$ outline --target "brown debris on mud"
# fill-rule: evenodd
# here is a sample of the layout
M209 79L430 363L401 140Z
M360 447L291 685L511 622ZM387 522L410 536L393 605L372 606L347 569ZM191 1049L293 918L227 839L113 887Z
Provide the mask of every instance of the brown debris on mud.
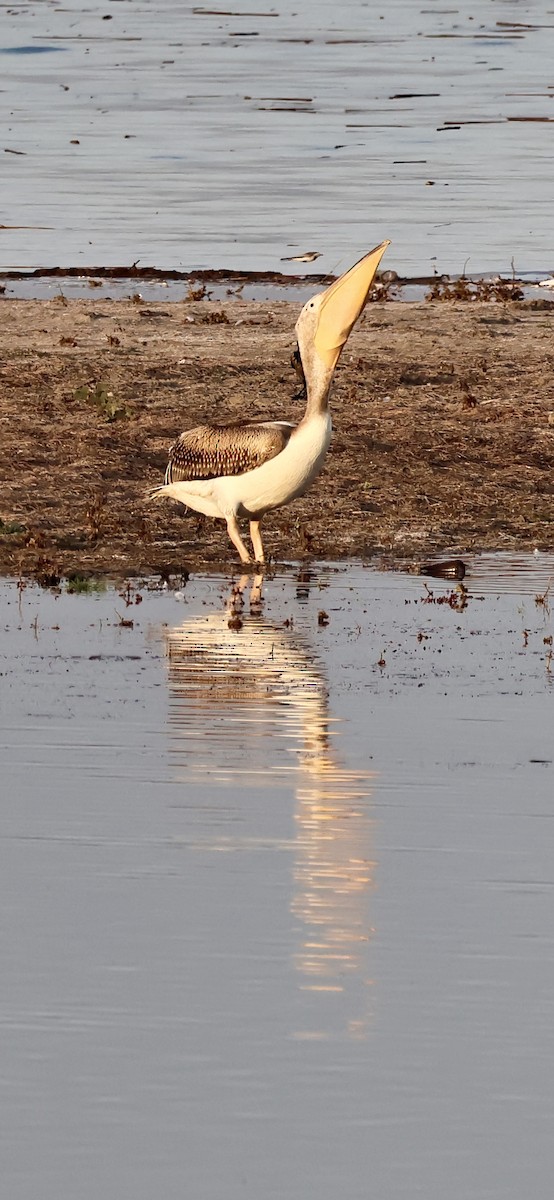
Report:
M146 489L162 480L169 444L179 432L198 423L249 418L300 418L303 408L290 362L298 304L191 301L147 306L137 296L127 301L91 300L1 301L0 412L1 433L0 572L13 575L33 573L49 578L78 571L115 575L189 571L237 564L223 524L178 511L170 502L146 503ZM543 312L523 303L441 303L371 304L353 334L338 366L332 403L335 433L324 471L307 496L265 519L265 546L276 560L388 557L418 559L438 551L456 555L472 550L554 546L554 305Z

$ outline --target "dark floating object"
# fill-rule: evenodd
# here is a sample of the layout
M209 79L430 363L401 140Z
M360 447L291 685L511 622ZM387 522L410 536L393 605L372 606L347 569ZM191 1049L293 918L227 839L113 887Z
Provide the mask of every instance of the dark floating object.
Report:
M25 45L26 46L8 47L1 47L0 54L21 55L31 55L64 51L67 47L62 47L50 45L41 46Z
M463 580L466 573L466 567L464 563L461 559L454 559L435 563L425 564L420 567L420 574L439 578L450 579Z
M295 276L272 270L266 271L241 271L222 269L200 269L195 271L169 270L152 267L138 267L138 259L135 263L121 267L89 266L36 268L32 270L14 270L1 272L2 279L25 280L44 278L73 277L80 278L92 275L99 278L118 280L130 279L195 282L202 281L206 283L272 283L290 285L292 279L300 279L304 282L327 284L333 281L337 277L329 273L312 273ZM422 282L431 283L431 277L425 276Z
M194 15L228 16L245 17L277 17L278 13L274 11L270 12L242 12L227 10L218 10L201 7L193 7L192 11Z
M509 122L516 122L522 123L526 122L537 123L553 123L554 118L549 116L510 116L505 119Z
M416 98L438 97L441 93L396 93L388 97L391 100L402 100Z

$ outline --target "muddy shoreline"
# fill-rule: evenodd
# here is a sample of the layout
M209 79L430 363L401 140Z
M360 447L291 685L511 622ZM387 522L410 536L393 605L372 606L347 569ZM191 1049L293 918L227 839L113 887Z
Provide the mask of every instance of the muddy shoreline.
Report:
M138 295L129 301L67 300L61 295L53 301L1 300L0 405L2 460L0 502L0 572L11 575L175 573L238 566L222 523L179 514L171 503L147 504L144 493L163 476L168 445L181 430L203 421L227 421L248 417L299 419L304 405L294 397L298 381L289 364L298 304L211 301L145 304ZM338 366L332 407L335 433L324 472L305 498L265 519L265 543L275 561L360 559L419 561L431 555L554 546L554 306L537 302L483 303L476 301L369 305Z

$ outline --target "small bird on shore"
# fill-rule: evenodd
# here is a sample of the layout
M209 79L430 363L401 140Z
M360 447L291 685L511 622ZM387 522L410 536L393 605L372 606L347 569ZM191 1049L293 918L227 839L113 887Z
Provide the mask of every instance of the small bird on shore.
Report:
M287 421L257 421L228 425L202 425L182 434L171 447L164 483L150 492L149 499L170 498L208 516L226 520L229 537L244 564L252 560L237 525L239 518L247 518L256 562L263 563L265 559L259 523L267 512L285 505L304 494L321 470L330 443L332 427L329 405L329 395L336 365L353 327L365 306L379 263L390 242L383 241L324 291L311 298L301 310L296 326L300 364L305 379L307 402L304 416L297 426Z
M321 252L309 251L298 255L282 257L280 261L287 262L292 262L311 263L321 256Z

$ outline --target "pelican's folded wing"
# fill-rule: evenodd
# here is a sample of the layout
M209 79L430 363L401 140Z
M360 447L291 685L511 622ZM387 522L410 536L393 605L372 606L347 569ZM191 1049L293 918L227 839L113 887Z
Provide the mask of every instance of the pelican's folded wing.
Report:
M287 443L294 426L286 422L255 422L257 423L221 426L211 425L199 426L182 434L170 448L168 465L165 477L166 484L182 481L208 479L244 474L278 455Z

